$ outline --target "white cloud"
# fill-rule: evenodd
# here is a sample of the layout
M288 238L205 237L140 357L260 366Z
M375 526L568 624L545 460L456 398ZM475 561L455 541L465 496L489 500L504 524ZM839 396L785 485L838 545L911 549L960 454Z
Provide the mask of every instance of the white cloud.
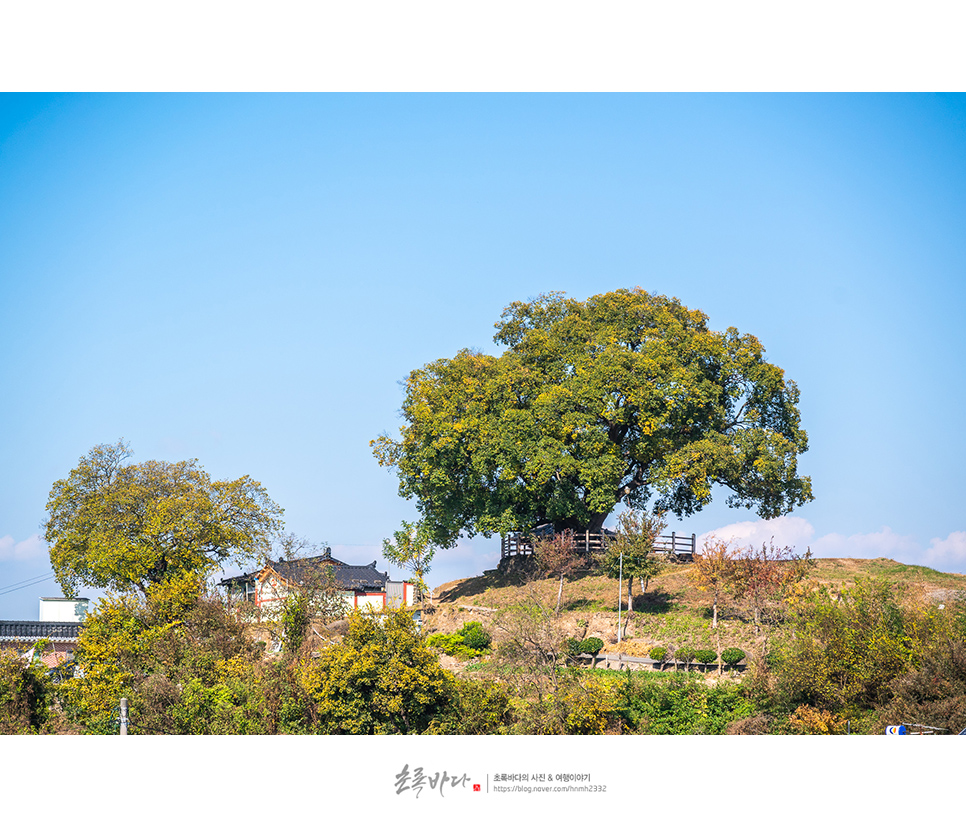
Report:
M966 531L956 531L949 534L945 539L933 538L924 555L924 563L942 570L952 570L958 572L966 572Z
M9 534L0 538L0 561L23 561L40 558L47 558L48 550L45 542L38 533L20 542L16 542Z
M814 528L806 519L794 516L788 516L766 520L760 519L735 523L710 531L699 536L697 542L699 548L710 537L732 543L739 548L751 546L759 547L764 543L768 543L773 539L777 547L791 547L803 552L811 543L814 533Z
M811 546L814 556L818 558L860 558L864 559L885 558L908 564L922 564L924 556L923 550L914 537L895 533L890 527L883 527L880 531L873 533L857 534L846 536L836 533L828 534L817 539Z
M759 546L773 538L776 546L791 546L800 554L810 548L815 558L859 558L864 559L887 558L906 564L928 565L940 570L966 573L966 531L955 531L943 539L937 537L932 539L928 548L924 548L914 536L897 533L888 526L876 532L847 535L832 533L816 537L813 526L803 517L789 516L770 520L753 520L735 523L709 531L697 537L699 546L710 537L732 542L736 547Z

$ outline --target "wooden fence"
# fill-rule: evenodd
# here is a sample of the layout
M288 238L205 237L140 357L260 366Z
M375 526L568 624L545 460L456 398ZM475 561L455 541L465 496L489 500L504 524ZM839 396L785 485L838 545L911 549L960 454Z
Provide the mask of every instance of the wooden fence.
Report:
M670 561L681 562L693 561L696 547L696 534L672 533L657 537L654 550L664 554ZM532 540L517 531L502 537L501 562L505 564L511 563L522 557L530 557L534 553ZM577 552L582 553L602 552L617 536L609 531L594 533L586 531L573 536Z

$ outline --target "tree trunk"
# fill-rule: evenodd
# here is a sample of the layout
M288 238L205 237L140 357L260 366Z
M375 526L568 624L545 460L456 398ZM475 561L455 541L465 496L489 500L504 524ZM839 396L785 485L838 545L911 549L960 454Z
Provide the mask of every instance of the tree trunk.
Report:
M718 590L715 586L713 601L713 618L712 629L715 630L717 629L717 621L718 599Z
M564 576L563 571L560 575L560 579L559 583L557 603L556 605L555 616L559 617L560 608L562 596L562 592L564 580Z
M632 593L633 589L633 577L628 578L628 595L627 616L624 623L623 630L623 636L626 636L629 623L633 609L633 597Z

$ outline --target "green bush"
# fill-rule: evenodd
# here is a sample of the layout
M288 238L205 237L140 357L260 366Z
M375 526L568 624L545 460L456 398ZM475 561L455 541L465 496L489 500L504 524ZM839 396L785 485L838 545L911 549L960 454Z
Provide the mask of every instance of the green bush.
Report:
M464 660L468 660L478 657L487 651L491 643L491 638L479 622L468 622L455 634L436 634L429 636L426 640L426 646L440 649L443 653Z
M480 622L472 621L465 624L456 634L463 638L463 645L471 649L478 651L484 651L490 647L492 640L490 634L485 630Z
M433 648L438 648L445 654L454 656L463 645L462 637L456 634L448 634L440 633L429 636L426 640L426 645Z
M619 689L616 709L625 728L633 732L658 735L673 734L724 734L729 724L756 714L757 708L741 685L724 682L714 687L680 675L670 679L661 679L652 674L627 676Z
M48 719L51 702L51 683L44 673L44 667L38 663L29 663L12 650L2 649L0 653L0 734L24 734L41 732Z
M708 649L703 649L695 652L694 656L696 661L705 665L712 664L717 658L717 654L715 651Z
M563 650L568 657L575 657L581 653L580 647L581 641L572 637L570 637L565 639L562 645Z
M695 657L695 652L691 647L683 646L675 650L674 655L674 660L685 663L690 663Z
M662 646L653 646L649 652L649 657L653 660L661 662L667 658L668 652L667 648Z
M594 655L599 653L603 649L604 645L603 641L599 638L595 637L589 637L580 642L579 647L579 652Z
M732 647L724 650L721 655L723 663L730 666L741 662L746 656L745 652L737 648Z

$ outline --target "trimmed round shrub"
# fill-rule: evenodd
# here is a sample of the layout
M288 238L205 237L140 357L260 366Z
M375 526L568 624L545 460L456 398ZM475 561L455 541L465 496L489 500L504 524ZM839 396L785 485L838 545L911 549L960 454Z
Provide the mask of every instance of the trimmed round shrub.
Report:
M737 648L732 647L724 650L721 655L723 663L730 666L741 662L746 656L745 652Z
M689 664L694 658L695 654L693 648L685 646L675 650L674 655L674 660L682 663Z
M599 638L595 637L589 637L580 642L579 647L579 652L594 655L600 652L604 645L603 641Z
M713 663L717 658L717 654L715 651L708 649L703 649L695 652L694 655L695 660L700 663L705 665Z
M574 657L580 654L580 645L581 641L573 637L567 637L561 646L568 657Z
M667 648L662 646L653 646L649 652L649 658L656 661L663 661L667 658L668 652Z

